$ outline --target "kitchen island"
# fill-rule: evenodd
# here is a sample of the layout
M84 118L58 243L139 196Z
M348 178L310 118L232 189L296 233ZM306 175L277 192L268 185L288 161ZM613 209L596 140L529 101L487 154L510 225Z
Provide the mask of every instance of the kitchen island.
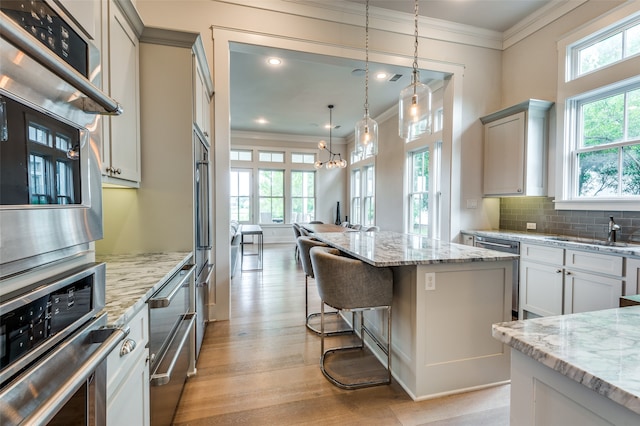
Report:
M511 286L513 262L517 255L440 241L418 236L383 231L372 232L317 233L313 236L351 256L377 267L391 267L393 275L392 336L392 372L395 379L414 400L428 399L509 382L510 353L506 346L491 337L491 324L511 320ZM366 312L365 322L381 339L386 339L383 312Z
M566 424L595 425L640 425L640 306L627 307L497 324L493 325L493 334L496 339L512 347L511 388L511 424L517 426Z

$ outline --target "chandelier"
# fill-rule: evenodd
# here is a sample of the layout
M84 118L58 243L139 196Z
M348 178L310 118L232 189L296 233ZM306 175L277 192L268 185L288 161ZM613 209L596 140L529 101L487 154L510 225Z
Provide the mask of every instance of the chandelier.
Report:
M411 141L426 133L431 133L431 102L432 92L428 86L420 82L418 67L418 0L415 0L414 11L414 53L413 68L411 84L403 89L400 93L399 106L399 136L407 141Z
M318 143L318 149L322 152L323 150L329 152L329 157L327 161L323 162L317 160L314 164L315 169L320 169L324 165L327 169L340 168L347 168L347 161L341 157L341 153L334 153L332 150L332 131L333 127L332 122L332 110L334 107L334 105L328 105L330 115L329 130L329 146L327 147L326 141L322 140Z
M370 118L369 114L368 93L369 71L369 0L366 0L365 42L365 91L364 114L363 119L357 122L355 128L355 138L358 150L366 155L368 152L372 155L377 155L378 135L378 126L377 122Z

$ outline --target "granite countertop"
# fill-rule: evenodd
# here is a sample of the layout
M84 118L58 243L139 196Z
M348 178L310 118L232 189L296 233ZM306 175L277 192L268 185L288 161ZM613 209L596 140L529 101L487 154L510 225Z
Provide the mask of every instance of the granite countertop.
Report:
M640 414L640 306L621 308L495 324L492 328L493 337L565 376L610 399L636 413Z
M604 245L593 240L570 237L560 235L535 233L519 231L501 230L463 230L462 233L480 236L492 237L523 242L539 243L560 248L566 248L583 250L598 251L604 253L618 254L628 256L640 257L640 244L626 243L619 243L619 245ZM562 240L565 238L569 240Z
M313 233L314 237L358 259L378 267L409 265L422 265L442 263L455 263L496 261L518 259L518 255L437 240L425 237L386 231L377 232L351 232L329 233Z
M192 258L192 252L169 252L165 253L104 255L96 255L96 262L106 262L106 283L105 310L108 315L108 324L114 326L121 326L127 323L134 314L145 304L147 299L186 263Z

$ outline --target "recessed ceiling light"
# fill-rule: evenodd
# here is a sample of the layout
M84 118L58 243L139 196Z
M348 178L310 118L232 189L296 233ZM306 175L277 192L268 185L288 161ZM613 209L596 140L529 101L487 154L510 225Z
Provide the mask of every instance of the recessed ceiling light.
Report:
M383 72L379 72L375 74L375 76L376 78L381 80L386 78L387 77L387 73Z
M282 64L282 60L280 58L272 57L273 58L269 58L267 61L268 64L271 65L275 66L280 65Z
M255 123L262 124L268 124L268 120L267 120L264 118L259 118L255 120L257 122Z

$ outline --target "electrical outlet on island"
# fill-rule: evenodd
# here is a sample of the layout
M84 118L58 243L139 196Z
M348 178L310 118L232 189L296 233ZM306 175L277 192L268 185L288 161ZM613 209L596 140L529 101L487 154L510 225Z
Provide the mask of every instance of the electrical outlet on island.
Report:
M529 223L529 221L526 225L526 229L529 230L536 230L537 226L537 224L535 223Z

